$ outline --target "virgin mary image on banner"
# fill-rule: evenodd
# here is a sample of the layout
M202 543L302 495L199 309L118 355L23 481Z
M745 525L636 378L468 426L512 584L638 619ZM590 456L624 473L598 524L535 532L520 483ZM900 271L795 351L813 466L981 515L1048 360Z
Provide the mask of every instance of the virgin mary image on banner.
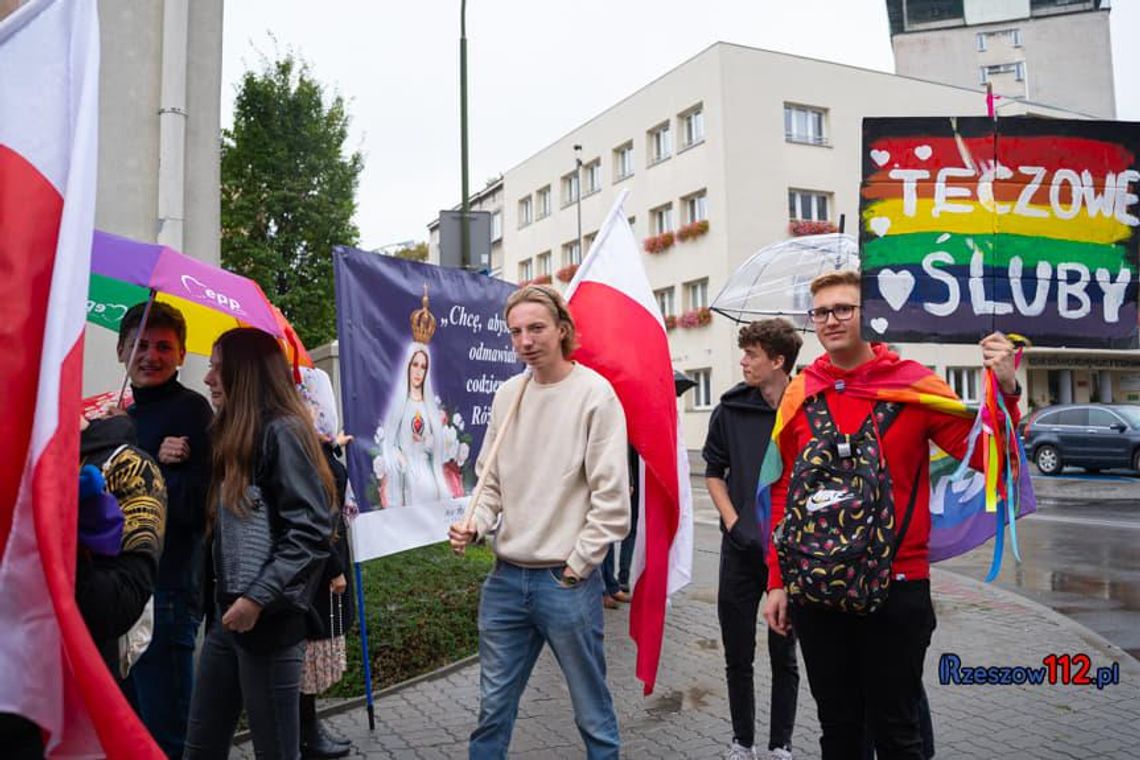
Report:
M457 494L450 486L443 470L449 430L433 389L431 377L433 363L428 345L436 331L436 320L429 308L429 301L425 284L421 308L414 311L410 320L412 340L403 355L384 417L375 434L378 453L373 460L373 471L379 483L381 507L411 506L434 503L463 494L461 486Z

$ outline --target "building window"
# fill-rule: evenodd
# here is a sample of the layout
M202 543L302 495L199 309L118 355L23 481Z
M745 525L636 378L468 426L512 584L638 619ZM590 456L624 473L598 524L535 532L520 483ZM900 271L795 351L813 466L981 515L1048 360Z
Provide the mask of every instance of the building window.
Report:
M652 234L657 235L673 231L673 211L672 202L651 210L650 214L652 229Z
M583 236L583 254L588 255L598 234L597 231L590 233Z
M707 308L709 303L708 294L708 278L703 279L691 282L685 284L685 293L686 307L690 310L703 308Z
M698 106L679 116L679 127L682 148L687 148L703 141L704 137L703 112L702 106Z
M787 141L823 145L827 144L825 127L826 117L825 111L804 106L785 104L784 109L785 135Z
M1006 29L982 32L978 32L976 36L977 49L980 53L987 51L990 40L1005 39L1011 47L1018 48L1022 47L1021 29L1017 28L1012 29Z
M551 214L551 187L548 185L537 191L536 195L537 205L537 210L536 219L543 219Z
M491 218L492 226L492 242L499 242L502 238L502 211L494 211Z
M666 123L653 129L648 132L648 151L651 165L661 162L670 157L672 152L672 142L670 124Z
M564 207L574 203L579 199L579 179L578 172L576 171L563 176L561 180L562 206Z
M562 248L563 266L567 266L581 264L582 258L580 245L578 241L574 240L563 245Z
M977 403L979 399L978 386L978 368L966 367L948 367L946 371L947 382L961 400L967 403Z
M682 199L683 221L684 224L689 224L707 219L707 191L701 190Z
M676 316L674 292L674 287L670 287L654 291L655 298L663 317Z
M626 178L633 175L634 171L633 146L632 141L613 150L614 156L614 172L615 182Z
M789 214L789 221L829 221L829 194L799 190L789 190L788 194Z
M584 168L585 179L584 184L585 185L584 194L589 195L601 191L601 164L600 159L597 159L585 165Z
M521 228L531 224L533 220L532 211L532 198L528 195L518 201L518 226Z
M522 282L530 280L533 278L533 261L529 258L519 262L518 271L519 281Z
M697 385L690 392L691 409L695 410L699 410L711 408L712 404L711 379L711 369L699 369L697 370L691 370L686 373Z
M990 82L994 77L1013 73L1015 81L1021 82L1025 80L1026 76L1026 69L1025 62L1018 62L990 65L980 67L979 71L980 75L980 83L984 85Z
M550 251L546 251L537 255L536 260L537 264L536 268L537 272L536 276L550 276L552 273L551 263L552 255Z

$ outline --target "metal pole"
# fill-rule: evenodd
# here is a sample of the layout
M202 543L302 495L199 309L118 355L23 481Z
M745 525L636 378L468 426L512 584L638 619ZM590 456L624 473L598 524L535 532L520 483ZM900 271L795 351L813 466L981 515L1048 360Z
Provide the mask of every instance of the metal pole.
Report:
M116 403L116 407L121 407L126 388L130 378L130 372L137 355L138 348L142 333L147 328L149 315L152 306L155 300L156 294L156 290L152 287L149 294L140 323L136 331L134 339L132 343L132 348L127 361L125 374Z
M579 144L575 144L573 147L575 153L576 167L576 180L577 186L576 190L577 210L577 238L579 249L579 265L584 258L585 253L582 249L583 242L582 233L581 200L582 195L581 176L582 161L579 155L583 147Z
M365 599L362 581L361 563L354 562L354 575L356 586L358 618L360 627L360 638L362 650L362 659L365 682L365 690L369 730L375 731L375 720L373 687L368 639L367 620L365 609Z
M460 75L461 145L462 203L461 226L461 259L463 268L469 268L471 264L470 235L468 214L470 209L469 202L468 151L467 118L467 79L465 13L466 0L461 0Z

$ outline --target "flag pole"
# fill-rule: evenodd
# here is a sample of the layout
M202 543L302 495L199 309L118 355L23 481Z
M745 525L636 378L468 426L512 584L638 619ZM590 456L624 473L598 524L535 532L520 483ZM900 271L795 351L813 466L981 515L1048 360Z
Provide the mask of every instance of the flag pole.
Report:
M520 405L531 376L527 374L524 378L518 393L514 400L490 449L483 472L476 485L469 500L462 523L466 530L473 530L472 522L475 508L484 489L486 480L495 460L503 439Z
M156 290L151 287L147 302L139 325L136 332L129 357L126 366L126 371L116 403L116 407L121 407L126 388L130 377L130 370L136 357L138 348L142 334L146 327L150 311L156 296Z
M373 686L368 642L367 625L364 602L365 598L363 590L361 566L361 562L354 562L354 574L356 586L358 617L360 628L360 638L362 650L362 658L365 681L365 691L369 728L370 732L375 730L375 720Z

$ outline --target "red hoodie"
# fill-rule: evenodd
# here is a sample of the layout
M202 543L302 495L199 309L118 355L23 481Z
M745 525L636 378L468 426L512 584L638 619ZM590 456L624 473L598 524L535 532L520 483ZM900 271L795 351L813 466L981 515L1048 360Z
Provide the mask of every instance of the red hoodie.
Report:
M928 548L931 525L928 441L932 441L957 460L965 456L972 419L944 413L922 405L907 404L883 436L882 449L891 478L897 525L902 523L917 472L919 482L911 520L893 563L894 578L901 580L918 580L929 578ZM805 411L801 408L781 432L778 442L784 471L772 488L772 512L770 524L773 531L784 517L789 482L795 458L812 438ZM874 358L851 370L844 370L833 365L827 353L821 356L811 365L813 370L834 379L857 383L873 373L880 380L905 362L883 344L873 343ZM874 402L835 390L833 384L824 391L830 415L841 433L855 434L871 412ZM784 588L774 545L768 537L768 590ZM1017 406L1018 396L1005 395L1006 405L1017 424L1020 417ZM971 466L981 470L983 453L978 446L971 460Z

